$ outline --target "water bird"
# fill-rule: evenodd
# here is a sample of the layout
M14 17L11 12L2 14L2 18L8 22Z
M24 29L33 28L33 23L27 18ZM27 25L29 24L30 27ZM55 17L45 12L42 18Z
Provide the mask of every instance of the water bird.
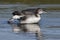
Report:
M15 19L20 21L20 23L38 23L41 19L41 15L40 14L44 13L48 13L42 10L44 9L38 8L37 8L34 13L25 13L23 10L21 14L19 11L15 11L11 14L13 14L13 16L8 22L10 23L15 20Z

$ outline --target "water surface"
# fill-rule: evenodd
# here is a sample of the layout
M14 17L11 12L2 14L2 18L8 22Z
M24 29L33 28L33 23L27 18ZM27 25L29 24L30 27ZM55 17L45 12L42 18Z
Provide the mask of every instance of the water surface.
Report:
M0 5L0 39L3 40L36 40L35 34L25 34L23 33L17 34L13 32L12 33L12 29L11 25L10 25L6 23L7 21L12 15L11 13L15 10L21 10L25 8L31 8L29 6L25 5L14 5L8 4L10 5ZM43 37L43 40L60 40L60 12L52 11L48 11L48 14L43 14L41 15L42 19L40 21L40 25L39 23L41 31L43 35L42 39Z

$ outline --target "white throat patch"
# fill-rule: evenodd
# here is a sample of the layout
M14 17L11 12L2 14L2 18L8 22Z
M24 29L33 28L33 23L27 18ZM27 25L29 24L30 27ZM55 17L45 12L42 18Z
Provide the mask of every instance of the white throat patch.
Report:
M41 14L44 12L42 11L37 12L40 14Z

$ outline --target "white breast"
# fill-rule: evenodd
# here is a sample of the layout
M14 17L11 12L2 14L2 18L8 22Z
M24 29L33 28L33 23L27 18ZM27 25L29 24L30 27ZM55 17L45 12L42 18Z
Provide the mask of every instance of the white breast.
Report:
M37 17L33 16L29 16L26 20L20 22L23 23L38 23L41 18L39 17L41 16Z

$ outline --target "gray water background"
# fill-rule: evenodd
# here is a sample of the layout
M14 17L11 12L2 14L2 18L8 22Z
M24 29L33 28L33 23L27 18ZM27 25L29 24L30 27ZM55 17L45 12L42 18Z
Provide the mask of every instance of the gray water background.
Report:
M25 34L23 33L17 34L13 32L12 31L12 27L8 24L6 23L9 18L11 18L12 14L11 13L16 10L20 10L19 11L23 9L29 8L42 7L44 8L44 6L46 7L50 7L51 6L52 7L57 6L55 7L59 7L60 5L56 5L52 6L53 5L47 6L49 5L43 5L33 6L34 7L30 6L21 4L0 4L0 40L36 40L36 38L34 34ZM48 11L48 13L46 14L42 14L41 16L42 18L40 22L40 28L43 35L42 39L43 37L43 40L60 40L60 11Z

